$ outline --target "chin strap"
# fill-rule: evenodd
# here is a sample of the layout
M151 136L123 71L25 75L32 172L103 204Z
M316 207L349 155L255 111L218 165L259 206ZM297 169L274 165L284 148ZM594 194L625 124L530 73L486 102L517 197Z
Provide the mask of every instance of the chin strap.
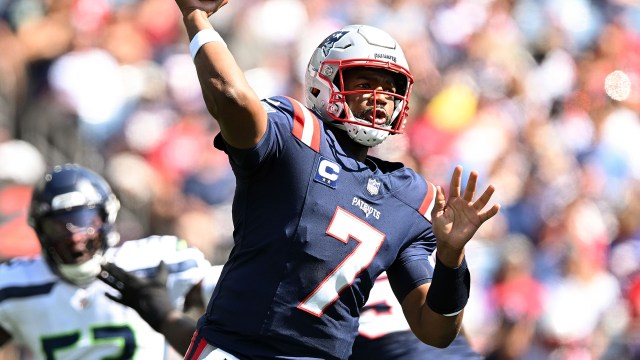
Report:
M382 143L389 136L389 132L384 130L372 128L351 123L344 123L345 129L349 135L351 139L360 144L365 146L372 147L376 146Z

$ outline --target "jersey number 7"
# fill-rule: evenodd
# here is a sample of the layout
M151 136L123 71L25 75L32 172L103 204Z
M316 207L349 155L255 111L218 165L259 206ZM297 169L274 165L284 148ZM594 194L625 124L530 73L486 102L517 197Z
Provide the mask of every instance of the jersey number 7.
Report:
M348 254L338 266L332 270L314 290L299 304L298 308L319 317L327 307L335 302L343 289L353 283L355 279L372 261L386 237L386 235L351 213L338 206L325 233L346 244L351 238L359 243L352 252Z

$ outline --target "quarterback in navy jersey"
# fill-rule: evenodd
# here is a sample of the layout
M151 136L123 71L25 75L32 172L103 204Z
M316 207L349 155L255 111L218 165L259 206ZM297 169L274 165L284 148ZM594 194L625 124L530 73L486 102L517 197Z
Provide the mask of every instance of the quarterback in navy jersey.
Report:
M243 236L236 243L209 304L209 311L203 319L207 325L199 333L212 332L211 336L224 342L235 343L238 349L247 349L253 343L275 338L287 348L274 351L294 350L300 354L310 354L305 345L314 341L320 349L332 349L333 355L341 359L349 355L352 338L358 328L358 318L351 313L365 304L368 290L379 273L393 264L397 257L409 263L414 259L427 258L436 246L427 218L434 199L434 187L406 168L369 157L370 167L347 156L335 138L311 112L294 100L280 97L265 100L270 120L268 128L261 142L250 152L235 149L225 145L219 136L215 144L229 153L232 160L244 156L242 163L231 162L237 177L236 205L233 211L233 219L237 229L242 228ZM225 324L227 331L252 335L238 339L215 331L216 324ZM416 283L431 277L431 269L420 269ZM411 282L399 289L404 295L416 285ZM296 137L296 125L300 135L310 128L308 140ZM253 276L257 280L248 287L245 280ZM320 352L312 355L322 358L329 356ZM275 158L264 165L258 160ZM278 153L287 161L275 161ZM248 356L269 356L268 352ZM350 330L350 336L343 336L344 330ZM267 208L258 204L271 204ZM306 339L298 346L300 338Z
M469 274L464 257L464 247L481 225L498 212L498 204L484 210L494 190L491 185L474 201L478 173L471 172L465 190L461 190L462 167L455 167L447 199L443 191L400 163L389 162L366 155L369 149L403 130L413 78L397 41L379 29L364 25L351 25L333 33L316 49L308 65L305 83L306 104L284 96L258 100L219 34L214 31L208 18L228 1L176 0L182 14L207 108L222 130L213 143L227 154L237 180L233 203L234 245L204 315L200 319L185 359L348 359L358 328L358 317L376 277L386 270L392 287L417 338L436 347L447 347L458 333L468 295ZM427 259L438 248L435 267Z

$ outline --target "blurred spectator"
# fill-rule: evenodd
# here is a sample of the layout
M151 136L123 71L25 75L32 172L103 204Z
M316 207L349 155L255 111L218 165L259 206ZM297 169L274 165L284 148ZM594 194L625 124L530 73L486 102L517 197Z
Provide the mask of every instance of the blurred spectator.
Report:
M0 262L18 256L26 256L39 254L40 246L34 232L27 224L27 210L30 204L32 186L44 175L46 167L43 157L33 145L21 140L11 140L4 142L0 142Z
M534 255L534 248L530 240L523 236L511 236L497 244L500 250L499 263L493 282L488 291L488 302L494 314L496 328L492 341L485 350L487 359L500 360L533 359L532 355L534 351L532 344L535 334L536 324L543 310L543 302L545 291L543 284L533 277Z

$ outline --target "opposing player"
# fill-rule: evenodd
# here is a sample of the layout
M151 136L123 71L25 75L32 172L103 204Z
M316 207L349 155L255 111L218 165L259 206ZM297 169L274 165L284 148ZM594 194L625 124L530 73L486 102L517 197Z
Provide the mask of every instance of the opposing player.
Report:
M199 291L199 283L210 266L200 251L185 246L184 242L170 236L155 236L144 239L127 241L115 248L119 236L113 226L119 209L119 203L106 181L95 172L74 164L54 167L34 189L28 220L38 236L42 249L42 255L35 258L17 258L0 265L0 346L12 340L34 359L84 359L163 359L167 349L164 338L160 333L169 312L180 308L189 291ZM166 266L169 301L140 306L134 310L120 303L120 294L97 278L105 261L112 262L144 279Z
M402 313L401 307L393 293L386 274L382 273L376 280L367 302L360 313L360 323L358 336L354 342L352 354L349 360L366 360L385 359L408 360L426 360L430 359L447 360L479 360L483 357L471 348L465 334L461 331L449 346L444 349L436 348L425 344L417 339L411 331Z
M498 204L486 208L494 190L491 185L476 199L477 173L471 172L463 191L461 166L454 169L447 198L442 189L426 181L411 169L367 155L369 148L402 131L408 111L409 98L413 81L403 53L397 42L382 30L363 25L350 25L328 36L312 54L305 80L306 106L289 97L257 98L219 34L212 27L209 17L228 1L176 0L182 14L207 108L222 130L213 143L228 155L237 183L233 205L234 245L219 282L199 323L186 359L243 358L348 359L358 328L358 315L377 276L385 270L413 333L424 342L437 347L446 347L457 337L468 296L470 276L464 258L464 247L481 225L499 211ZM438 247L435 268L426 259Z

